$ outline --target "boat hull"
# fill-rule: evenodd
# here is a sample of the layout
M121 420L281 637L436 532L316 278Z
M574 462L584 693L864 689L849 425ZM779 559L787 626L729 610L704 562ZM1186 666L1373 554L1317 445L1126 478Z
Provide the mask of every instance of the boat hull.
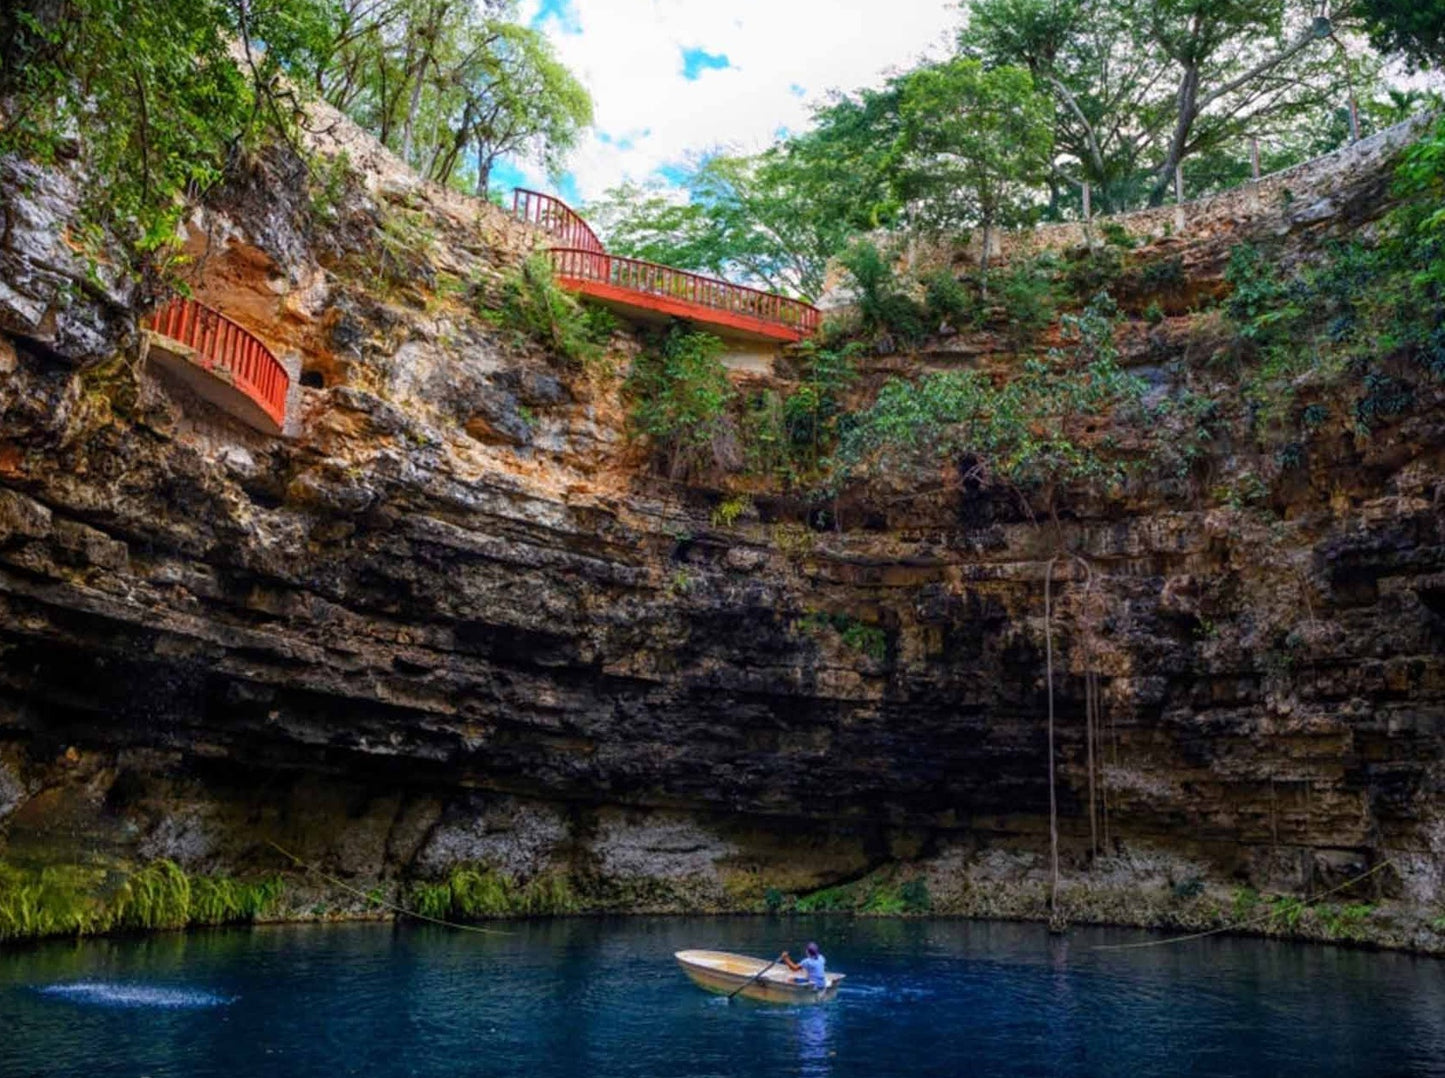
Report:
M827 987L820 989L794 981L799 976L780 963L769 969L767 960L718 951L689 950L677 952L675 957L681 969L696 985L708 991L725 995L734 993L756 1001L793 1004L823 1002L833 998L844 975L830 972L826 975Z

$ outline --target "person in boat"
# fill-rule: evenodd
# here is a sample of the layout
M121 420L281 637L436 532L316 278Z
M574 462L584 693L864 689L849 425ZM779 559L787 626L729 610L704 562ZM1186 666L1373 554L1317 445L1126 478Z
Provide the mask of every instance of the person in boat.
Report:
M795 962L786 950L782 953L781 959L791 972L804 974L803 976L794 978L795 983L805 984L818 989L826 988L825 960L815 942L809 942L806 946L806 957L800 962Z

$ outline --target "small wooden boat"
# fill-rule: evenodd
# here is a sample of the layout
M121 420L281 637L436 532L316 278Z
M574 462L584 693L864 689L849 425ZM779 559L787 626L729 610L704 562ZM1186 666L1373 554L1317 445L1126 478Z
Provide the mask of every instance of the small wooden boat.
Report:
M819 989L797 981L803 975L790 971L781 961L768 970L769 960L725 952L706 950L684 950L675 953L675 957L682 969L693 982L703 989L720 994L736 993L751 999L768 1002L801 1003L821 1002L833 998L845 974L829 972L825 974L826 987Z

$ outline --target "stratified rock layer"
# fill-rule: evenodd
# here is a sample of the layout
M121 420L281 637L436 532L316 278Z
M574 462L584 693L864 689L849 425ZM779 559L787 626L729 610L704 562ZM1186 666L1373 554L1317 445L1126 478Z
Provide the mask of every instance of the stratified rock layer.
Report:
M898 477L899 497L844 502L837 522L764 495L731 527L710 523L715 494L654 480L625 436L616 377L565 368L475 314L528 239L496 211L432 191L380 165L319 230L279 169L234 186L191 224L199 297L238 319L308 371L296 439L262 440L138 367L129 293L68 289L82 268L54 254L74 185L59 176L21 185L8 162L4 197L25 238L0 266L0 805L0 853L13 863L174 861L198 871L261 872L288 865L277 846L367 886L439 877L458 864L487 864L519 880L563 871L596 908L756 908L769 890L792 895L900 865L927 878L937 909L1038 915L1047 842L1046 633L1052 630L1064 857L1077 916L1186 923L1199 898L1242 884L1314 894L1377 866L1370 892L1422 914L1442 899L1441 729L1445 719L1445 412L1430 398L1367 439L1340 421L1261 511L1181 500L1175 483L1140 480L1117 498L1067 497L1057 525L1032 522L1011 496L964 489L929 495L937 477ZM1320 219L1263 223L1301 250L1328 230L1352 231L1380 212L1382 164L1331 176L1331 212ZM1168 324L1125 345L1165 392L1190 362L1186 329ZM1237 229L1215 222L1208 233L1175 239L1199 288L1212 288ZM1100 813L1088 822L1083 673L1101 674ZM851 648L838 619L882 630L882 654ZM1437 946L1420 919L1392 941ZM1250 449L1216 444L1221 469ZM958 362L957 340L924 361ZM1057 617L1044 623L1045 576ZM401 219L413 234L388 247Z

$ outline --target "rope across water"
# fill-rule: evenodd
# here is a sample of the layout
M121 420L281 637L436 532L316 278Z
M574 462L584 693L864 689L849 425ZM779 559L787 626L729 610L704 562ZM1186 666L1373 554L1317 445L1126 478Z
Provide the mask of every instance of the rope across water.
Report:
M1158 940L1151 940L1127 944L1095 945L1089 949L1108 951L1138 949L1183 942L1247 928L1276 916L1275 911L1268 911L1259 915L1209 930ZM1364 873L1301 903L1302 907L1313 906L1323 899L1357 884L1394 863L1392 859L1387 859Z
M326 873L270 840L269 845L300 867L318 876L330 884L359 897L372 904L380 906L407 917L462 931L493 935L512 935L508 931L458 923L430 916L387 901L362 891Z

